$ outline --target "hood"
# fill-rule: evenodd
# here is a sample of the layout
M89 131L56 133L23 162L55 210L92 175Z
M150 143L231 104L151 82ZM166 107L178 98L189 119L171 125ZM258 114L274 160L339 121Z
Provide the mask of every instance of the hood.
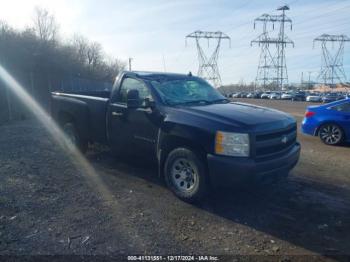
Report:
M201 106L185 106L177 107L177 110L184 113L214 121L233 127L244 127L255 130L255 129L264 130L283 128L295 123L294 118L290 115L280 111L268 108L242 103L233 103L205 105Z

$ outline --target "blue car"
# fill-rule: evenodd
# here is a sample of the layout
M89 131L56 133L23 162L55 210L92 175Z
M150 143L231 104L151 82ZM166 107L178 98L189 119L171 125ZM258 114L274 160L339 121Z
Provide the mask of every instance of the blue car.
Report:
M340 144L345 141L350 142L350 98L341 100L327 104L318 106L309 106L306 111L304 119L302 123L302 133L314 136L319 136L324 143L328 145L336 145Z

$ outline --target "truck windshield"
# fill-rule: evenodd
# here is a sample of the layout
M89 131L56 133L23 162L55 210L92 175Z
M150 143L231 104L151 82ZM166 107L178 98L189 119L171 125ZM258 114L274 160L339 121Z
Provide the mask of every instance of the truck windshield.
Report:
M221 103L225 103L230 102L222 94L211 86L206 82L202 80L192 79L175 79L177 80L157 81L151 81L153 86L159 94L164 103L169 105L192 104L204 104Z

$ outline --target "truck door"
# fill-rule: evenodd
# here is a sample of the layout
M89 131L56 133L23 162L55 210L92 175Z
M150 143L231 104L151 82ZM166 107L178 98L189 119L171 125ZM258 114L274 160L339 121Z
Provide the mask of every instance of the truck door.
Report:
M146 84L143 81L129 77L125 77L122 81L119 92L115 98L112 98L109 111L110 116L110 121L109 138L112 144L114 150L122 153L142 155L146 155L155 154L156 139L158 130L157 123L157 118L155 112L150 108L146 108L144 102L142 102L139 108L133 108L131 109L127 108L127 91L134 89L138 90L141 101L145 101L145 98L153 99L150 91Z

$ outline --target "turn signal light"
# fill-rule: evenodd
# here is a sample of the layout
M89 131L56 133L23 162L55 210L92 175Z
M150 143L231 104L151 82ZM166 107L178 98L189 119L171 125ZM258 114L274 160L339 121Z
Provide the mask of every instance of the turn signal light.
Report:
M308 110L305 114L306 119L307 118L311 117L315 115L315 112L309 111Z

